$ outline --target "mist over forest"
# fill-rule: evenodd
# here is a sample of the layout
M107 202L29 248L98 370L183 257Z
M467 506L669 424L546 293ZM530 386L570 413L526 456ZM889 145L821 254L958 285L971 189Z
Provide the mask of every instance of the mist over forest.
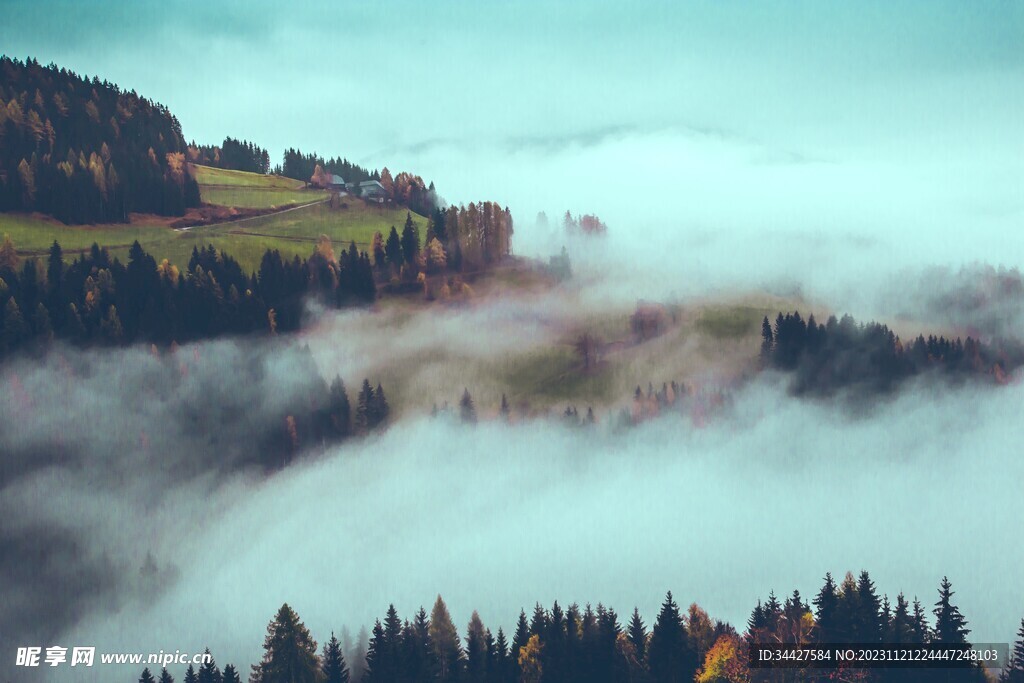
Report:
M395 2L363 7L328 4L85 5L13 1L0 25L0 239L0 336L0 678L12 681L138 681L143 666L15 667L18 647L94 645L101 652L209 651L253 683L275 683L263 637L287 602L322 649L337 634L354 683L401 680L381 673L374 626L393 605L409 643L417 612L442 597L455 627L458 683L561 682L556 672L531 678L513 642L502 673L474 674L473 634L513 637L521 610L615 608L621 632L607 648L631 662L607 681L669 682L626 634L634 608L652 631L670 591L684 614L693 602L720 624L694 664L702 682L763 680L746 674L711 676L707 648L781 637L756 616L774 595L808 622L805 642L824 636L829 614L815 602L827 574L879 622L877 641L894 629L892 615L870 601L920 600L932 642L943 642L934 610L944 576L967 623L957 642L1024 644L1022 573L1024 357L1024 125L1024 11L1010 3L733 6L701 1L690 4ZM524 661L559 662L541 636ZM1024 680L1024 654L1017 654L1000 681ZM869 570L876 596L843 583ZM687 644L698 640L691 613L680 621Z

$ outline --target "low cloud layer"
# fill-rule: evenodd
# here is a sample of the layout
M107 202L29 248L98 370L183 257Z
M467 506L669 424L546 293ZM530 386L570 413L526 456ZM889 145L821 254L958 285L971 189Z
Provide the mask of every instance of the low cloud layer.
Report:
M605 602L623 613L636 604L650 620L665 589L739 625L767 591L814 593L825 573L866 568L890 597L902 590L930 605L940 576L949 575L978 642L1006 641L1024 613L1024 598L1014 585L1023 557L1005 535L1024 512L1017 485L1024 471L1013 446L1024 436L1018 416L1024 402L1021 386L944 390L922 383L863 417L849 418L839 406L792 400L769 378L740 392L731 413L702 430L673 415L622 433L575 431L541 421L513 427L491 422L472 427L423 418L396 426L383 436L347 445L260 482L237 480L192 502L202 514L187 528L167 505L112 522L133 530L145 519L158 565L173 566L178 577L165 591L126 601L117 612L97 611L60 637L69 644L89 642L110 650L212 649L219 662L247 665L259 657L263 628L281 602L289 601L321 640L333 630L372 623L392 601L404 616L442 593L461 625L476 608L489 626L511 628L520 608L553 601Z

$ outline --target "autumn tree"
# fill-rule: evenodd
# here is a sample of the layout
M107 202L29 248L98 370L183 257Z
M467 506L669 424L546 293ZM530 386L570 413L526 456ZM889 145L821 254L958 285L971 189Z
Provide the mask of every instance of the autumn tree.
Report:
M703 665L697 675L696 679L697 683L747 683L750 679L750 673L747 663L747 656L739 638L731 634L726 634L719 637L708 651L703 661Z
M439 594L431 611L429 634L437 669L438 682L448 683L460 680L462 665L462 652L457 629L442 598Z
M5 234L3 240L2 244L0 244L0 277L4 272L13 273L17 271L19 263L17 252L9 234Z
M517 661L520 674L519 683L540 683L543 679L542 654L543 648L539 635L532 635L519 652Z

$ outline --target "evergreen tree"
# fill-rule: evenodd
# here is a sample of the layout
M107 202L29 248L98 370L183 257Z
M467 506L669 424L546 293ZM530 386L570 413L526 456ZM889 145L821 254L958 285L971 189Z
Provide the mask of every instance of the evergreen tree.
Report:
M766 315L762 322L762 335L761 354L762 358L767 359L771 356L774 344L774 337L771 325Z
M830 572L827 571L824 585L813 600L816 610L816 617L818 642L828 644L841 642L838 638L839 634L836 628L836 617L838 605L837 587Z
M355 422L357 432L364 433L375 426L374 417L375 398L373 389L369 383L368 379L364 379L358 398L356 411Z
M10 354L29 338L29 329L23 318L21 311L15 298L11 297L7 301L5 306L2 329L0 327L0 349Z
M647 633L646 628L637 608L635 606L627 631L627 636L629 641L633 647L638 662L642 663L646 660L647 638Z
M525 647L531 635L531 630L525 615L525 611L521 609L516 628L511 645L510 654L510 661L513 680L519 680L520 676L519 661L519 656L523 647Z
M464 392L460 400L460 417L463 423L475 423L477 418L475 408L472 397L468 391L468 388L464 388Z
M344 383L340 376L336 376L330 387L329 404L330 423L338 437L345 437L350 435L352 430L351 419L351 409Z
M698 666L696 654L690 645L680 612L669 591L651 633L648 652L648 667L652 680L656 683L680 683L692 681Z
M857 605L856 630L858 642L867 643L880 643L884 632L882 624L881 605L874 584L867 571L862 571L859 576L857 586L858 601Z
M966 637L970 630L966 628L967 622L956 606L952 604L951 599L955 592L951 590L951 584L946 576L944 577L939 587L939 600L935 605L933 613L936 617L933 642L954 645L964 645L968 644Z
M381 385L379 382L373 395L373 402L372 411L374 428L383 425L387 422L390 409Z
M1024 619L1022 619L1019 631L1017 632L1018 640L1014 643L1009 662L1005 668L1000 678L1000 683L1024 683Z
M292 608L285 602L268 625L264 645L264 655L262 661L254 669L261 683L317 683L319 675L319 662L317 656L317 644Z
M235 667L231 664L226 664L222 673L222 683L241 683L239 675Z
M166 668L163 668L159 679L159 683L174 683L174 679L171 675ZM237 677L235 681L228 681L226 678L224 683L238 683Z
M915 597L913 604L913 612L911 621L913 636L912 643L919 644L930 642L932 638L931 630L927 623L924 609L919 600Z
M197 677L198 683L221 683L221 674L215 663L213 658L210 654L208 647L205 651L206 659L199 669Z
M487 661L488 657L485 628L477 612L474 610L467 629L466 644L466 680L470 683L487 683Z
M387 262L396 269L399 269L405 261L403 250L402 242L395 227L393 225L385 245L385 251Z
M425 611L421 606L412 623L407 625L403 632L403 669L406 680L413 681L429 681L435 678L437 669L430 637L430 623Z
M187 669L184 678L184 683L198 683L198 679L194 669L192 665L190 664Z
M156 683L155 679L148 668L145 668L139 678L137 683Z
M407 216L401 238L401 246L405 262L411 266L416 266L416 260L420 250L420 238L417 226L411 217L411 213L407 212Z
M346 665L340 644L332 631L330 640L324 646L321 661L322 683L349 683L349 671Z

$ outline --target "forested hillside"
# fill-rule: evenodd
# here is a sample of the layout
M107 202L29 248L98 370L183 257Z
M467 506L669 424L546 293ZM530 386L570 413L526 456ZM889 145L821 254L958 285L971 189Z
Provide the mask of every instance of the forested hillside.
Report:
M24 62L0 56L0 211L36 211L49 214L66 223L98 223L129 222L129 211L182 216L187 207L200 205L199 189L188 168L180 124L166 107L96 77L89 79L52 64L44 67L32 58Z

